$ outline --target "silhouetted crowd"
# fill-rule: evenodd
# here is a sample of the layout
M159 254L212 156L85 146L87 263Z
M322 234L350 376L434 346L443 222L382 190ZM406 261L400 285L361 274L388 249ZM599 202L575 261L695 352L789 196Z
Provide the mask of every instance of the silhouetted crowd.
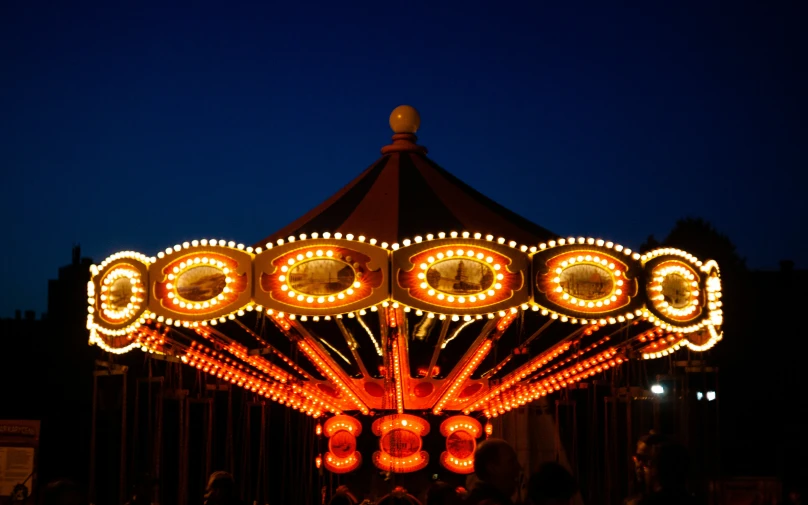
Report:
M578 496L578 486L572 474L561 464L554 462L543 463L524 483L522 469L515 450L504 440L491 438L479 444L474 454L475 481L469 490L442 482L435 483L426 493L425 505L513 505L520 503L527 505L572 505ZM641 490L638 494L627 499L624 505L696 505L687 490L687 476L688 462L686 450L680 445L656 435L652 435L639 440L637 453L634 457L638 485ZM422 502L402 488L397 488L379 500L374 505L421 505ZM337 489L330 505L371 505L371 501L360 502L345 486Z
M525 482L515 449L503 440L491 438L479 444L474 454L475 482L467 489L442 482L435 482L427 492L423 502L399 486L375 502L368 499L362 501L346 486L339 486L330 498L329 505L423 505L568 505L582 503L576 481L566 467L554 462L543 463ZM625 500L624 505L698 505L687 487L689 462L686 448L655 433L640 438L633 458L638 492ZM233 475L219 470L210 476L204 495L204 505L241 505ZM41 489L39 504L44 505L88 505L86 497L76 485L68 481L56 481ZM149 485L138 487L127 505L150 505ZM789 505L802 505L802 493L796 492L788 496Z

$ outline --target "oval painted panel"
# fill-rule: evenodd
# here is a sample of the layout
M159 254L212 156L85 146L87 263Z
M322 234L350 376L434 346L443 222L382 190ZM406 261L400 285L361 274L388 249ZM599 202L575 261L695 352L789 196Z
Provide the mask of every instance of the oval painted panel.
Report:
M317 387L322 391L332 397L337 398L339 397L339 392L336 390L325 384L317 384Z
M476 445L476 441L472 435L465 431L455 431L447 437L446 444L447 452L451 455L459 459L466 459L473 455Z
M107 302L110 309L117 311L121 311L127 308L132 301L133 290L132 281L126 277L115 279L110 287Z
M612 275L609 270L600 266L591 264L575 264L564 269L559 275L560 280L559 284L563 291L575 298L581 300L598 300L608 297L612 292L614 287L614 283Z
M664 301L674 308L679 309L689 306L692 294L692 290L690 282L681 275L677 273L669 273L663 279L661 283L662 293L664 297Z
M422 382L415 386L413 391L416 397L421 398L425 397L429 395L433 392L434 388L433 384L428 382Z
M437 262L426 271L426 282L432 288L441 292L453 295L473 295L487 290L494 284L496 276L494 270L484 263L469 259L454 258Z
M345 430L340 430L332 435L329 440L329 449L337 458L347 458L355 452L356 448L356 439L353 434Z
M338 294L352 287L356 279L356 273L350 264L339 260L327 258L319 258L295 264L289 269L287 283L292 290L303 294L315 296L325 296Z
M690 343L696 346L702 346L708 343L711 337L709 331L705 330L703 331L695 332L688 334L687 339Z
M470 385L463 390L458 396L459 399L464 399L469 397L475 394L482 388L482 384L478 383Z
M408 430L400 429L395 429L390 431L381 438L380 445L382 451L394 457L401 458L405 458L418 452L421 448L421 438L416 434Z
M224 272L214 267L201 265L203 266L195 266L181 273L176 280L176 292L183 299L196 302L202 302L210 300L216 297L223 292L227 284Z
M367 393L374 397L381 398L384 394L384 389L378 384L374 382L364 382L364 388Z

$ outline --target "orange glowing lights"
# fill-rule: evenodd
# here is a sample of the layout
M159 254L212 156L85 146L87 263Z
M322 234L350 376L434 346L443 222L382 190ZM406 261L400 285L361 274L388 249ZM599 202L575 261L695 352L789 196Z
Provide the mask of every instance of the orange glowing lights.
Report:
M327 470L333 473L341 474L350 472L360 467L362 460L360 452L356 452L345 458L338 458L329 452L327 452L324 463Z
M139 269L134 266L123 263L116 265L103 275L100 284L100 294L99 299L100 317L109 323L114 324L124 322L138 313L145 299L146 292Z
M446 437L446 451L441 454L440 461L444 467L453 472L463 474L473 473L473 455L476 448L476 440L481 434L482 428L478 420L465 416L453 416L442 423L440 429L441 434Z
M250 279L249 269L244 273L238 275L239 261L224 254L210 251L200 251L179 257L169 262L160 270L161 280L156 283L154 289L155 296L167 310L184 315L202 315L221 312L221 310L239 299L241 294L247 290Z
M649 359L660 358L674 353L687 343L682 333L675 334L667 333L661 328L656 328L639 335L637 339L641 342L649 343L640 349L643 359Z
M637 280L627 277L628 265L614 256L596 248L570 250L546 260L546 272L538 275L537 283L540 290L549 301L564 311L590 314L594 317L600 317L600 314L611 313L629 304L637 289Z
M419 417L408 414L395 414L377 419L372 425L372 430L374 434L380 437L379 445L380 449L373 454L374 465L381 470L399 473L413 472L425 467L428 463L429 457L425 451L421 451L423 436L429 433L430 427L427 421Z
M452 416L441 423L440 428L440 432L444 437L448 437L453 433L459 431L463 431L467 432L475 438L478 438L482 432L482 428L480 422L473 418L466 416Z
M359 251L335 245L318 244L293 249L276 257L264 266L268 270L259 275L261 289L273 299L283 304L302 309L304 313L326 309L338 309L370 297L376 288L382 287L384 276L382 269L371 270L369 266L371 258Z
M515 319L518 314L517 310L511 310L503 317L498 321L497 326L497 331L501 333L505 331Z
M546 365L570 349L570 342L564 342L531 360L526 363L503 378L499 386L494 389L477 401L473 401L471 405L463 407L463 413L467 415L473 411L479 409L493 398L505 391Z
M377 419L372 425L372 431L375 435L380 436L394 429L403 429L410 430L421 436L428 434L430 430L430 426L427 421L419 417L409 414L395 414Z
M512 297L515 290L521 288L523 282L521 272L512 272L507 268L513 262L510 258L491 249L477 245L464 245L454 244L429 249L415 254L408 259L411 268L399 271L398 282L401 287L407 289L410 296L418 300L450 309L473 309L477 307L484 307L499 303Z
M447 404L455 398L460 389L465 383L468 378L485 358L493 345L493 340L486 338L480 345L471 358L467 361L462 370L453 381L449 389L443 394L438 402L433 408L433 414L438 415Z
M362 431L362 426L360 422L353 417L344 415L339 415L330 418L326 421L323 428L326 437L330 437L338 431L347 431L356 436L360 435Z
M398 341L399 335L395 334L391 338L395 339L392 343L393 357L393 371L394 375L393 379L395 390L395 399L397 412L401 415L404 411L403 382L402 367L402 358L399 343Z
M149 296L149 274L148 270L151 260L141 254L129 251L114 254L103 261L100 266L92 265L90 269L93 278L87 283L87 328L90 332L90 342L111 353L120 354L141 346L134 342L118 338L130 335L144 324L146 320L145 313Z
M323 404L318 399L291 391L284 385L261 376L255 372L249 373L241 366L221 361L219 354L193 342L181 359L185 363L199 370L277 402L315 417L322 415Z
M390 307L386 308L387 314L387 320L389 328L397 328L398 322L397 309Z
M303 339L298 341L298 345L303 352L318 369L349 398L352 403L365 415L369 414L369 409L353 392L344 379L341 372L327 363L312 346Z
M682 260L666 260L654 266L651 271L652 279L647 288L649 299L654 307L662 316L676 322L689 322L700 316L702 312L701 302L702 294L700 287L700 278L696 270Z
M459 458L452 456L449 451L443 451L440 456L440 463L449 471L460 474L470 474L474 472L473 457ZM470 439L465 441L466 446L467 445L476 447L476 442ZM458 433L452 436L458 437L462 434ZM449 444L447 439L447 448ZM463 435L468 437L468 434Z
M426 451L422 451L405 458L395 458L381 451L376 451L373 455L373 462L376 467L384 471L390 471L396 473L408 473L417 471L426 467L429 461L429 456Z
M325 453L325 468L333 473L346 473L354 470L361 465L361 454L356 451L356 438L362 431L361 423L351 416L339 415L328 419L323 426L324 433L328 439L329 452Z
M523 385L496 396L487 403L486 416L495 417L534 400L607 370L620 365L626 361L625 357L618 355L617 349L609 349L590 358L581 361L556 373L528 385Z

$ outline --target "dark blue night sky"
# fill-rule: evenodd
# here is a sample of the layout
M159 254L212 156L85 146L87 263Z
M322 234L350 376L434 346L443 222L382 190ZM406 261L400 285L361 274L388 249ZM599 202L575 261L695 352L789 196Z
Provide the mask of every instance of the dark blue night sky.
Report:
M406 2L372 2L353 9L352 3L262 2L234 7L234 2L191 2L166 8L171 2L50 2L5 0L0 7L0 213L3 217L0 316L10 316L16 308L45 311L47 279L68 261L74 242L96 261L125 248L151 254L181 241L209 237L253 243L288 223L336 191L379 157L379 148L389 142L388 114L397 104L412 104L421 111L420 142L430 148L430 157L475 188L526 217L558 233L602 237L636 248L651 233L663 238L679 217L699 215L731 237L752 268L776 268L779 260L789 257L805 268L808 256L799 231L806 213L806 56L805 13L778 1L756 6L727 2L723 8L696 3L669 10L639 2L630 8L558 7L535 3L467 2L440 8Z

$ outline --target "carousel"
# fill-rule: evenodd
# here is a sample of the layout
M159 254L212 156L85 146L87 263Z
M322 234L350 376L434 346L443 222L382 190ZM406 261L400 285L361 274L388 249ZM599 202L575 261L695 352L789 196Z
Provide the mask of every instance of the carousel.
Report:
M286 227L251 245L210 237L169 246L153 255L124 250L91 267L87 322L91 343L112 354L140 351L193 368L210 382L240 388L259 401L280 405L311 417L321 443L312 445L314 472L342 475L368 468L397 475L433 469L460 475L473 473L472 455L478 441L492 434L492 421L524 405L621 370L628 363L659 358L679 352L705 352L722 338L721 282L717 262L666 247L641 253L603 238L553 234L477 192L427 157L427 149L415 142L421 118L413 107L400 106L391 113L392 143L382 148L382 156L336 194Z

